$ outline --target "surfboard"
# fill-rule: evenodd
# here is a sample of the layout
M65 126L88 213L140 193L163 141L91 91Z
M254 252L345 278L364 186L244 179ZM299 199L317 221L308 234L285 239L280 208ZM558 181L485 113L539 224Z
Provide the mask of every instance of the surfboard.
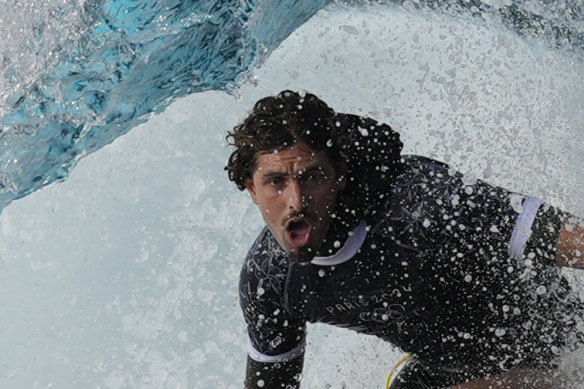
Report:
M389 373L388 377L387 377L385 389L390 389L391 385L395 378L408 360L410 359L411 355L407 354L396 363L396 364Z

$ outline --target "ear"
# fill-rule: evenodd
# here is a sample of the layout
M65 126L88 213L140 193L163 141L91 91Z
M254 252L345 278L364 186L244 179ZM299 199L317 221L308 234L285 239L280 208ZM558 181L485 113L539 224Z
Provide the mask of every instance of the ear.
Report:
M253 180L248 180L247 182L246 180L245 186L251 197L253 202L257 205L258 203L257 199L257 195L255 186L253 182Z

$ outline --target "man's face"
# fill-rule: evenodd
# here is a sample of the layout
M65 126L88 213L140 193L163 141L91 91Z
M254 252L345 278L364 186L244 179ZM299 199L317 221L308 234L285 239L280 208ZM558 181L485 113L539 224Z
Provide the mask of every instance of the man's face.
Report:
M303 142L278 152L259 154L252 180L247 182L246 186L253 200L257 204L268 227L280 245L288 254L290 260L296 262L308 262L314 257L327 234L337 200L337 192L345 187L345 180L339 180L337 173L325 151L316 152Z

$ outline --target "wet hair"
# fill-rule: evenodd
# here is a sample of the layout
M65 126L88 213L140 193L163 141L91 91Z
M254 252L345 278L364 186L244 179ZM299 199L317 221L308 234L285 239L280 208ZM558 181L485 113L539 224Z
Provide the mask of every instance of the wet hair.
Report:
M227 133L227 142L236 148L229 158L226 169L231 181L235 182L240 191L244 189L246 181L251 180L256 167L257 155L282 150L298 143L305 143L318 152L326 148L330 152L329 157L336 162L338 155L331 148L335 130L332 123L336 113L315 96L308 93L303 95L290 91L284 91L274 97L267 97L260 100L255 104L252 112L243 122L235 127L233 131Z
M234 182L240 190L244 190L246 182L252 179L258 155L283 150L297 143L305 143L317 152L325 150L332 163L338 168L342 160L347 161L347 187L343 192L354 200L350 202L366 204L379 197L379 193L386 189L403 169L403 162L401 158L402 144L397 133L389 126L368 118L336 112L316 96L310 93L301 94L290 90L285 90L274 96L263 98L255 104L252 111L243 121L227 134L227 143L235 148L228 160L226 168L230 180Z

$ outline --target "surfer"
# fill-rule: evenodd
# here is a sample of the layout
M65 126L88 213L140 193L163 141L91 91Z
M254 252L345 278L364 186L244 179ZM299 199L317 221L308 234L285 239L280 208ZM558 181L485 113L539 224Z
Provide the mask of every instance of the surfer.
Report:
M558 387L556 373L560 356L582 342L584 304L559 272L562 266L584 268L584 221L539 200L468 178L443 163L419 156L401 155L402 145L398 134L387 125L360 116L338 113L312 94L287 91L258 101L249 116L226 136L233 149L226 168L231 181L250 194L267 224L249 251L241 271L239 290L240 300L248 331L247 388L298 388L301 382L307 322L327 323L380 337L412 355L393 383L391 389L416 388Z

